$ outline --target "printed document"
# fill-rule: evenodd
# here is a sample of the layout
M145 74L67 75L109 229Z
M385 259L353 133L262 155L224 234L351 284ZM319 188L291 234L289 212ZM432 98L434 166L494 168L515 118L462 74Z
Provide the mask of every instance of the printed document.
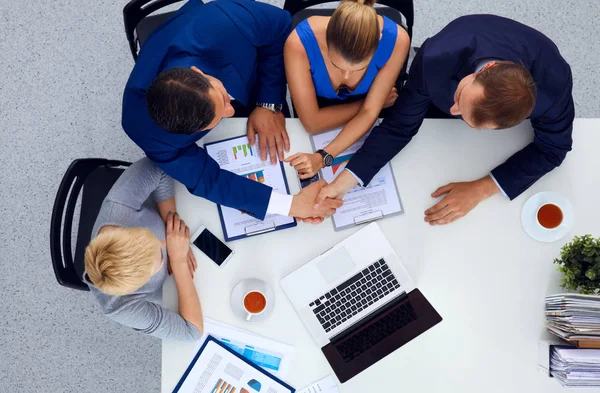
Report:
M332 217L335 228L339 229L384 217L390 215L402 213L403 211L390 163L388 163L377 173L369 184L364 187L358 185L343 197L344 203ZM334 159L332 166L321 169L322 178L330 183L343 171L355 152L360 149L370 132L369 132ZM324 149L340 132L341 128L317 134L312 136L314 150Z
M333 377L330 375L315 383L301 390L297 391L297 393L340 393Z
M215 339L253 363L263 368L271 374L280 378L285 378L289 373L295 350L293 346L281 343L263 336L246 331L206 317L204 319L204 335L196 347L194 354L199 350L208 336L209 335Z
M272 187L274 191L285 194L289 194L286 186L285 173L281 162L274 166L269 161L263 162L259 156L258 139L254 145L250 145L246 136L239 137L205 145L205 151L219 164L221 168L252 180ZM264 222L230 207L221 206L224 229L227 239L235 238L295 223L292 217L270 214L266 216Z
M175 392L185 393L290 393L294 391L289 389L220 346L213 341L209 341L181 386Z

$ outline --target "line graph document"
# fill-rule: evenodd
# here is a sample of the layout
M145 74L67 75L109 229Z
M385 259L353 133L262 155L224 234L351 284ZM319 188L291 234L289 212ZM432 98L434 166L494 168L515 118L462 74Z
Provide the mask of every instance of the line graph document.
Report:
M221 168L252 180L272 187L274 191L285 194L289 194L283 167L281 163L274 166L267 162L263 162L259 156L258 141L253 145L249 145L247 136L242 136L204 145L205 149L210 156L215 159ZM281 229L295 225L296 221L292 217L269 214L261 221L233 208L220 206L225 236L227 241L274 229Z
M403 209L396 186L391 166L389 162L377 173L369 184L364 187L357 185L344 196L344 204L332 217L336 230L382 218L386 216L403 213ZM352 157L360 148L370 133L369 132L334 159L332 166L321 169L322 178L330 184L343 171ZM323 149L341 132L341 128L314 135L311 138L315 150Z

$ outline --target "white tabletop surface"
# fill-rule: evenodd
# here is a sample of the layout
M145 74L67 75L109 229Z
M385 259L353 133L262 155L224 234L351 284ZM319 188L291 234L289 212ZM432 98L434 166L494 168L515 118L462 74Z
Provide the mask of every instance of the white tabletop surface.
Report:
M342 393L399 392L487 392L564 392L557 382L538 373L537 342L544 335L544 295L560 292L560 276L553 262L561 246L575 234L599 234L598 181L600 134L600 118L575 121L574 148L562 165L547 175L513 202L499 194L483 202L466 217L448 226L431 227L423 221L423 212L435 203L430 194L438 187L450 182L477 180L533 139L529 122L508 131L473 130L459 120L425 120L418 136L391 162L406 213L378 222L418 287L445 320L340 387ZM278 285L280 279L354 232L359 228L334 232L331 220L317 226L300 223L294 228L228 243L237 254L225 267L219 268L202 254L197 253L198 265L195 282L206 316L295 345L296 353L288 383L299 389L333 372ZM520 218L522 206L531 195L546 190L558 191L570 199L574 207L575 224L572 231L561 241L547 244L537 242L525 235ZM248 277L262 278L272 285L277 296L273 315L263 323L247 323L236 319L229 306L229 294L237 282ZM202 224L223 239L216 205L191 195L178 183L176 193L178 210L193 232ZM162 392L171 392L183 373L192 355L194 344L162 341ZM204 142L245 134L245 119L226 119L205 138ZM293 152L310 152L310 140L297 119L286 121ZM177 297L173 279L169 277L164 288L164 305L170 309L177 310ZM293 168L285 167L292 194L298 193L299 185Z

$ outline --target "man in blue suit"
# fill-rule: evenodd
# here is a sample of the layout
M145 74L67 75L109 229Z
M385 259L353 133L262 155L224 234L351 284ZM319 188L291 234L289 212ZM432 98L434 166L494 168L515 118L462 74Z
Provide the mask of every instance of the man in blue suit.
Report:
M268 148L273 165L290 148L282 108L285 101L286 85L283 58L283 46L291 30L291 17L287 12L267 4L246 0L220 0L205 4L198 0L190 0L172 17L156 29L143 46L124 92L122 125L125 131L134 142L143 149L147 156L169 175L184 184L190 192L219 204L239 209L260 219L268 213L294 216L302 218L323 217L332 214L342 201L329 201L315 207L314 198L324 183L318 183L293 197L274 192L270 187L223 170L196 142L204 136L225 117L231 117L236 111L248 117L247 129L250 144L254 144L257 133L261 158L266 161Z
M513 200L545 174L561 164L572 145L572 125L574 118L571 70L553 42L541 33L516 21L492 15L472 15L456 19L436 35L425 41L412 63L407 84L396 101L391 114L375 129L338 178L329 186L320 191L319 201L325 197L341 197L358 183L367 185L378 171L409 143L420 127L427 112L433 109L463 120L473 128L500 129L514 127L528 117L535 131L533 142L515 154L485 177L475 181L449 184L437 189L431 196L444 198L425 212L425 221L432 225L447 224L465 215L481 201L499 192Z

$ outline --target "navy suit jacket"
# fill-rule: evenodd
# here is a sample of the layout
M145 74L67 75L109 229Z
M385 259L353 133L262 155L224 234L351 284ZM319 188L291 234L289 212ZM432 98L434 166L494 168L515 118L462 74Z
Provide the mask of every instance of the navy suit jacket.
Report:
M534 78L537 88L536 104L530 118L535 134L534 141L493 170L492 174L510 199L514 199L545 174L561 164L572 145L572 125L575 114L572 96L572 77L570 67L561 56L555 44L540 32L513 20L491 15L470 15L455 20L436 35L426 40L413 61L406 86L398 97L391 113L380 126L375 128L360 150L354 155L347 167L367 185L379 170L407 145L419 128L431 104L450 115L454 94L461 79L474 72L477 62L489 57L524 64Z
M291 18L288 12L267 4L246 0L219 0L205 4L198 0L190 0L172 17L154 31L145 43L125 88L123 103L122 126L130 138L166 173L186 186L190 192L219 204L243 210L261 219L265 216L272 188L221 169L196 142L206 135L208 131L199 132L189 135L171 134L156 124L149 115L145 98L146 91L157 75L162 71L170 68L195 66L207 74L218 78L233 97L245 106L259 102L283 104L285 100L286 86L283 53L284 42L291 31Z

